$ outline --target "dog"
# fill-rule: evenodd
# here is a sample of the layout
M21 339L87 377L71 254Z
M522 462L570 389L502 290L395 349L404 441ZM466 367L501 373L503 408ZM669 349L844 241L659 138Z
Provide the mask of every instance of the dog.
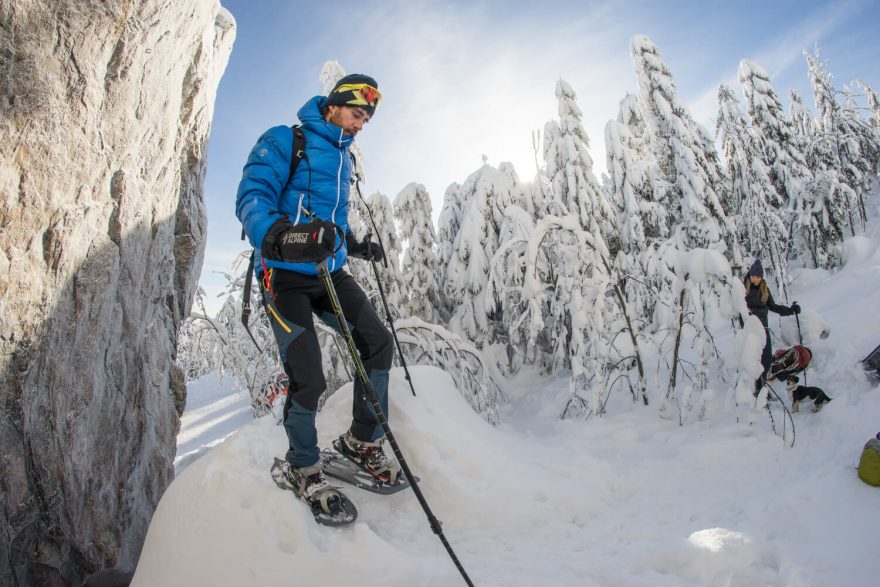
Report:
M799 385L799 378L793 375L786 378L787 388L791 397L792 405L792 412L799 412L798 404L807 398L813 399L812 412L818 412L824 405L832 399L820 388L816 387L810 387Z

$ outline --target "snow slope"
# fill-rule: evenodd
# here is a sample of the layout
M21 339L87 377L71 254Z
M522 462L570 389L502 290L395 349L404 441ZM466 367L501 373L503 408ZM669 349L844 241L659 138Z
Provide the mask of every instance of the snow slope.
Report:
M497 429L475 415L446 374L430 367L410 367L418 397L413 397L400 371L391 372L391 425L426 498L475 585L731 586L829 586L876 587L880 582L880 558L876 553L876 533L880 520L880 491L861 482L854 471L864 442L880 430L880 389L871 387L855 364L880 341L880 239L873 233L847 242L847 266L837 273L800 271L793 291L804 309L820 314L831 325L830 337L810 341L816 358L807 375L811 385L821 385L834 399L820 414L796 413L797 439L793 449L772 433L763 414L753 425L737 423L732 412L684 426L659 418L654 405L583 422L557 419L567 393L567 378L548 380L526 373L508 384L509 404ZM245 400L209 377L193 384L180 438L179 476L167 490L152 521L133 585L342 585L439 586L464 584L410 491L386 497L346 488L361 512L354 527L334 529L316 525L303 505L274 485L268 472L272 459L286 451L285 432L269 418L250 422ZM339 389L319 416L319 438L325 446L349 424L351 385ZM797 337L788 322L770 324L778 334Z

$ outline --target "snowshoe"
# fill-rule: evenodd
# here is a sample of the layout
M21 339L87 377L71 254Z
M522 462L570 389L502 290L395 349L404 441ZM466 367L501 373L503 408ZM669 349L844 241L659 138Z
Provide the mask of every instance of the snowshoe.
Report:
M326 480L320 461L313 466L301 468L295 468L282 459L275 458L271 471L272 478L280 488L291 491L309 507L317 523L332 526L338 526L350 524L357 519L357 511L353 503L336 487L329 485Z
M399 465L387 457L382 449L382 441L374 442L364 442L356 440L349 432L333 441L335 452L328 450L322 451L321 458L326 475L335 478L371 492L382 494L392 494L409 487L409 482L401 473Z

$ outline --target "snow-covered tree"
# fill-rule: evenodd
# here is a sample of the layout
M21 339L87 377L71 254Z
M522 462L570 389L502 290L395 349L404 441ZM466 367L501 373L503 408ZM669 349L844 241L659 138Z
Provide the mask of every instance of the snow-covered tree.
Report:
M570 368L570 399L564 413L565 417L576 417L598 411L607 382L606 378L610 362L609 347L605 338L608 315L606 292L610 284L610 254L600 234L584 231L577 214L561 218L546 216L537 224L527 243L522 295L528 304L525 314L529 320L529 344L544 347L545 366L551 372Z
M491 366L483 360L481 352L473 345L440 326L423 321L416 317L396 321L395 325L402 348L411 364L425 364L437 366L451 375L456 387L476 412L495 426L500 422L499 409L506 399L495 380Z
M397 196L394 202L394 213L407 244L403 259L401 274L404 303L409 315L418 317L427 322L434 323L439 322L441 301L440 296L441 289L439 264L435 252L435 237L432 219L432 210L429 195L422 184L409 183Z
M867 103L870 114L869 123L875 128L880 128L880 95L864 81L859 81L859 83L865 92L867 99Z
M513 165L508 162L501 162L497 170L497 177L492 180L494 188L488 192L490 205L492 210L492 224L496 234L500 234L500 227L504 220L506 209L511 205L517 205L524 208L528 205L523 199L528 193L521 188L521 183Z
M849 161L850 165L846 172L849 177L848 183L853 186L858 193L862 194L860 202L864 207L864 199L870 192L873 183L880 169L880 135L877 128L873 126L871 119L862 117L863 108L857 103L856 98L852 91L845 87L843 93L844 102L841 106L841 114L838 128L840 134L843 138L840 149L846 153L845 160Z
M443 205L438 218L438 226L436 235L437 249L437 257L439 266L441 287L445 289L448 267L454 252L455 239L460 229L462 218L462 200L461 185L454 182L448 186L445 192ZM441 296L443 302L440 308L441 320L448 322L454 307L447 296Z
M766 203L776 209L782 209L790 205L793 200L803 197L801 193L812 178L801 147L792 129L790 121L785 116L782 105L765 70L751 61L744 59L739 64L739 81L743 88L756 147L750 155L761 157L775 190Z
M534 231L534 217L520 206L512 205L507 208L499 237L500 244L490 264L490 271L487 283L487 297L499 308L502 319L502 327L506 340L506 351L499 361L499 368L508 373L516 373L522 365L535 363L535 346L529 347L528 319L526 321L526 303L522 291L526 269L526 250L529 237Z
M544 158L547 176L551 182L553 193L562 203L568 212L577 216L583 229L593 234L601 234L603 240L617 242L616 221L613 210L606 198L600 185L593 172L593 160L589 153L589 138L583 126L581 111L576 103L576 94L570 85L562 80L558 80L556 88L559 122L550 121L545 127Z
M660 239L668 237L667 213L661 204L667 187L662 180L657 162L651 150L650 139L637 95L627 95L620 103L617 120L608 121L605 132L609 183L611 198L618 210L617 220L619 229L620 249L631 253L645 249L648 240Z
M570 368L570 398L563 417L575 417L601 412L601 400L609 384L608 375L617 355L625 353L632 359L632 348L621 351L607 335L618 331L610 323L619 312L614 300L624 301L622 296L608 296L612 287L610 254L600 234L592 234L584 230L577 215L558 217L547 215L534 224L531 217L521 208L512 205L508 210L502 233L505 238L492 260L487 293L503 310L504 324L508 337L507 355L515 370L521 364L531 364L544 374Z
M237 387L248 392L256 415L263 415L266 411L261 395L263 388L270 379L282 369L270 322L261 306L261 297L256 279L252 280L249 308L250 312L247 329L241 319L243 305L242 296L246 274L240 271L243 260L248 253L242 253L233 264L234 273L224 275L227 280L227 297L216 316L210 316L205 309L204 300L200 295L196 297L192 312L187 321L187 329L190 334L187 344L181 347L180 354L190 370L206 372L217 370L221 377L232 376Z
M550 208L553 200L553 191L551 183L546 173L546 165L543 165L541 159L543 155L543 144L541 131L537 129L532 131L532 145L535 163L535 175L532 183L526 183L521 186L523 192L519 199L519 205L533 218L537 219L555 212Z
M329 95L338 80L346 75L346 71L337 60L328 60L323 65L319 75L319 79L323 85L323 95Z
M818 123L810 110L805 104L802 96L796 90L791 90L789 94L790 98L790 114L789 118L792 130L799 149L804 155L806 161L810 146L818 130Z
M859 148L858 140L852 134L851 117L846 114L844 106L837 101L837 92L832 83L832 76L821 61L818 48L814 56L804 51L820 124L820 128L813 150L813 163L818 167L817 180L818 197L824 197L824 220L827 227L826 233L834 236L834 243L842 240L846 227L854 235L856 222L863 225L866 220L864 196L872 181L865 182L864 163Z
M385 261L375 263L375 271L372 262L349 258L348 267L365 292L379 315L387 318L380 294L384 292L393 320L407 315L402 290L402 278L399 262L402 245L395 223L392 206L388 197L378 192L366 199L366 206L361 207L359 228L353 230L358 240L370 235L372 242L381 242L385 253ZM381 290L378 282L376 272L381 283Z
M728 220L723 203L729 200L727 181L708 132L697 123L677 95L671 72L662 60L656 47L647 36L637 35L631 39L631 50L639 85L639 93L654 153L665 184L669 186L662 202L667 212L667 227L677 222L677 231L668 231L683 249L701 247L717 249L734 257L738 254L733 227Z
M779 211L770 204L778 198L778 194L771 180L770 171L765 164L761 147L764 143L753 129L748 124L739 107L738 101L729 87L723 85L718 89L719 111L716 130L722 143L733 188L733 200L740 212L737 221L740 240L749 256L764 259L768 274L768 279L775 284L774 290L781 293L783 300L787 300L789 285L787 251L788 234Z
M744 299L745 292L741 280L733 275L729 263L718 251L704 249L695 249L678 255L674 263L676 277L672 292L676 303L667 325L671 335L660 350L661 361L671 359L669 366L669 378L661 413L679 420L680 425L692 418L706 418L708 408L718 386L727 387L725 383L710 375L723 372L723 359L715 343L719 328L729 329L731 323L747 317L748 313Z
M649 136L638 98L630 94L621 101L617 120L608 122L605 130L608 173L607 189L616 209L619 240L619 250L615 256L613 272L634 314L630 317L642 328L653 312L658 299L656 293L669 280L664 275L650 274L647 267L663 267L649 260L656 252L656 244L669 235L668 215L662 204L667 187L662 180L658 165L651 149Z
M880 174L880 140L880 97L875 90L863 81L857 79L856 83L863 91L867 104L866 113L867 117L865 121L870 130L862 129L859 132L861 146L864 156L869 162L873 162L873 173L876 175ZM864 109L859 109L856 105L855 110L866 110Z
M454 311L450 324L453 331L460 333L480 347L496 341L499 318L496 307L485 294L486 284L490 260L498 248L500 227L495 202L513 202L517 191L516 178L504 168L497 169L485 163L481 169L469 176L461 188L462 200L461 224L453 243L453 249L446 271L445 291Z
M200 336L200 326L196 321L186 319L178 333L176 362L182 370L187 383L194 381L213 371L216 367L212 361L211 348L211 341L209 336ZM193 308L197 311L204 307L204 298L206 294L200 286L195 294Z
M790 201L786 222L789 234L788 258L803 266L828 267L836 265L839 259L837 251L838 238L823 204L825 195L840 185L835 172L829 172L824 168L822 152L822 137L821 125L796 91L791 91L790 118L793 135L804 155L806 164L809 169L809 175L803 189Z

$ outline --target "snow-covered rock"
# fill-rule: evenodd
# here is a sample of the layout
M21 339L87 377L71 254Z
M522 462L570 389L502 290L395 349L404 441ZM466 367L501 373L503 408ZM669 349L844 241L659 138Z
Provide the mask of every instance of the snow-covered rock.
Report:
M189 309L201 267L206 219L202 195L206 147L216 89L231 50L235 23L217 0L115 2L44 0L18 0L0 5L0 331L3 364L0 385L0 526L0 584L80 584L89 578L130 573L135 566L154 507L172 478L175 438L185 400L184 377L173 361L178 328Z

